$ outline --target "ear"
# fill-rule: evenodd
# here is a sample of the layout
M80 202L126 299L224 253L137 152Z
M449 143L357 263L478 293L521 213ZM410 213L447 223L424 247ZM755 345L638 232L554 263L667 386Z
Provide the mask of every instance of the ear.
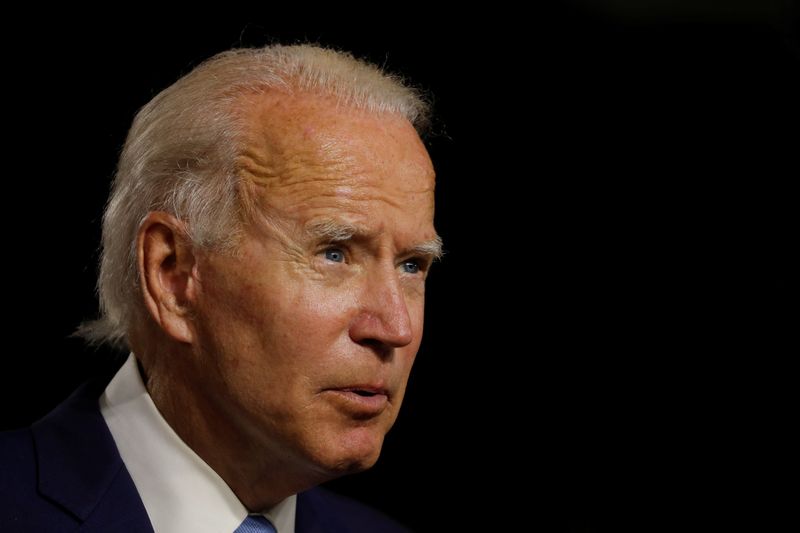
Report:
M197 285L194 252L185 231L185 225L173 216L164 212L150 212L140 226L137 239L137 259L140 282L146 308L154 320L167 335L180 342L191 343L194 337L191 325L191 309Z

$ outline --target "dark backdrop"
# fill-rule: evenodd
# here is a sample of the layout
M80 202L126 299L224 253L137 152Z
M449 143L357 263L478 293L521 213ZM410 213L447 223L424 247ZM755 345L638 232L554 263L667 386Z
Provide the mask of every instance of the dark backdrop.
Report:
M81 320L95 315L93 292L100 216L117 155L134 112L162 88L212 54L232 46L310 40L347 49L411 78L433 94L437 121L428 142L439 173L437 223L448 253L430 277L426 333L402 415L375 470L330 484L332 488L367 501L421 531L454 531L456 525L492 530L601 531L713 525L725 520L766 525L789 506L788 496L775 486L786 475L791 439L792 358L797 357L797 166L800 60L795 6L788 2L684 2L566 2L531 12L468 12L436 21L408 16L357 25L287 24L274 15L227 23L163 23L125 27L17 21L24 33L6 51L4 262L6 348L2 366L2 429L24 426L46 413L83 381L114 366L110 350L92 351L68 336Z

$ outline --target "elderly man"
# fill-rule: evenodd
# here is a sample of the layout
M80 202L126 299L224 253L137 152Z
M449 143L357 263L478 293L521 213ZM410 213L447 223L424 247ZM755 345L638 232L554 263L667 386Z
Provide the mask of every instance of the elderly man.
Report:
M433 225L434 170L417 132L425 125L427 108L415 91L370 65L334 51L305 45L228 51L209 60L159 94L139 112L128 135L103 222L103 251L99 279L102 319L82 326L84 337L128 347L132 353L110 383L88 384L33 427L0 438L0 531L71 531L244 532L401 531L394 522L359 504L314 487L324 481L372 467L398 412L422 333L426 274L442 247Z

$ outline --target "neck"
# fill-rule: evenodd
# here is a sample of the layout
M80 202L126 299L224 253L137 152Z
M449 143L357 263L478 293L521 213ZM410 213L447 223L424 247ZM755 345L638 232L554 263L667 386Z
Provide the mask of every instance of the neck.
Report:
M225 399L204 392L218 389L190 378L201 374L192 368L197 359L195 354L180 348L165 351L162 347L156 357L142 356L144 363L140 368L145 385L154 403L166 421L182 440L222 478L249 512L260 512L270 509L291 495L316 485L329 479L320 472L303 465L301 461L280 449L263 437L263 429L235 423L242 417L232 416L225 408Z

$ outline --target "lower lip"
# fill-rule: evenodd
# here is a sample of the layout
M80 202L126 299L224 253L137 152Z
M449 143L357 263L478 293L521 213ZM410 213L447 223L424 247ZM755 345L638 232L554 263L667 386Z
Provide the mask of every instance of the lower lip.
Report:
M386 409L388 402L387 396L383 394L377 394L370 396L363 396L351 391L333 389L325 391L331 399L341 409L351 414L358 416L374 416L379 414Z

